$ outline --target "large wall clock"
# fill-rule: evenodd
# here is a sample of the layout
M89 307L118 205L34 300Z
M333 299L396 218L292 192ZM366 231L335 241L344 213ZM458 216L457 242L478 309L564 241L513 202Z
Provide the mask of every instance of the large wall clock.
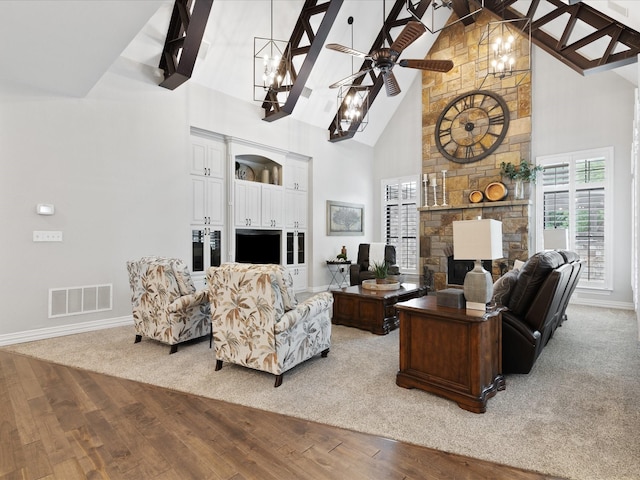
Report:
M445 158L458 163L470 163L483 159L495 151L504 139L508 130L509 122L509 111L506 103L503 98L494 92L482 90L476 90L456 97L444 108L437 120L435 131L435 140L438 149Z

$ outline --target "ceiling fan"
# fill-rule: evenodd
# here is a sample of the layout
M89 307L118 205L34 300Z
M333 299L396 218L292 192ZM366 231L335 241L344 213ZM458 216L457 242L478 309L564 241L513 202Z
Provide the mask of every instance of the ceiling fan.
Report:
M337 88L348 84L374 69L378 69L382 75L387 96L394 96L402 92L392 70L395 65L399 65L403 67L442 72L446 72L452 69L454 65L451 60L445 60L405 59L397 61L403 50L419 38L426 30L425 26L417 21L409 21L391 46L377 49L368 54L356 50L342 45L333 43L327 44L326 48L373 61L373 66L367 69L359 71L331 85L330 88Z

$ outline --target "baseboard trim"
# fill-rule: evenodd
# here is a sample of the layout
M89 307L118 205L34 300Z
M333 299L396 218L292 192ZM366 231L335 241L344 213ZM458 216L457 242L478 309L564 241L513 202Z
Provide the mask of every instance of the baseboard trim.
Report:
M616 301L596 300L584 298L576 298L572 297L569 303L569 305L573 304L577 305L590 306L596 307L617 309L630 310L634 311L634 305L630 302L620 302Z
M122 317L70 324L31 330L0 335L0 346L3 346L68 335L122 326L133 325L133 316Z

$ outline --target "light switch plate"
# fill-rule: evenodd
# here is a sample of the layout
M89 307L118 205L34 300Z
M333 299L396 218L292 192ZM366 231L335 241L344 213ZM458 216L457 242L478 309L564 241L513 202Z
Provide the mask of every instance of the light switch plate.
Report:
M62 231L33 231L33 242L62 242Z

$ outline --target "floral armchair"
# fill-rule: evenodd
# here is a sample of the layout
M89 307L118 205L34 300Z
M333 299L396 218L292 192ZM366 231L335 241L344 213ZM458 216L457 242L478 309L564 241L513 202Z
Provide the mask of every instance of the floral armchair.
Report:
M210 333L210 308L206 289L196 291L186 265L179 259L159 257L145 257L140 260L127 262L131 292L133 316L136 335L135 343L140 342L143 336L171 345L170 354L175 353L178 349L178 344L188 340L201 337Z
M207 273L212 320L213 338L216 360L216 371L221 369L223 360L276 375L275 388L281 385L284 372L319 353L326 358L330 348L333 295L328 292L319 293L298 304L294 291L291 274L284 266L272 264L230 264L210 268Z

